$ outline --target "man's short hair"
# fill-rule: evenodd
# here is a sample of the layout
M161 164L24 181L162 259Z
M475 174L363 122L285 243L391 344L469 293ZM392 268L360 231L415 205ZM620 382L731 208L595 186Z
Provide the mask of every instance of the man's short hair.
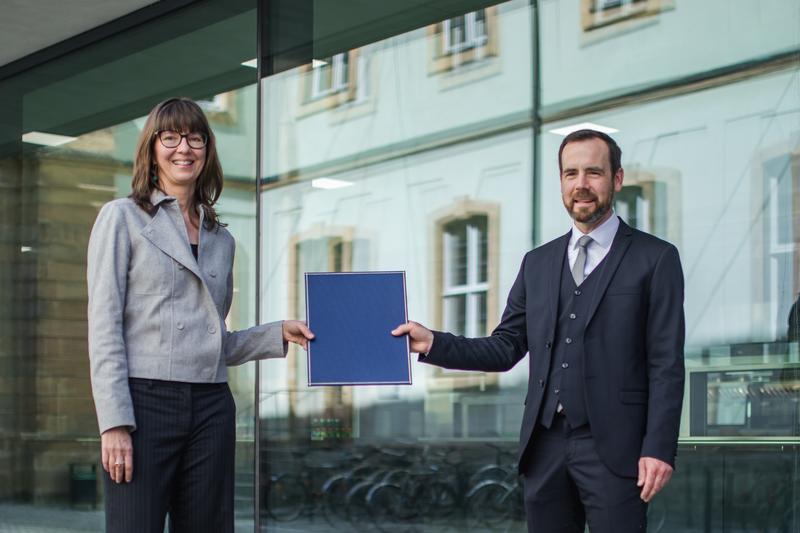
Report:
M566 145L570 143L584 141L592 139L599 139L605 142L609 150L609 158L611 169L612 177L616 175L617 171L621 168L621 159L622 153L620 148L614 140L608 135L602 132L590 129L581 129L568 134L563 140L560 146L558 154L559 170L559 174L563 173L562 158L562 153Z

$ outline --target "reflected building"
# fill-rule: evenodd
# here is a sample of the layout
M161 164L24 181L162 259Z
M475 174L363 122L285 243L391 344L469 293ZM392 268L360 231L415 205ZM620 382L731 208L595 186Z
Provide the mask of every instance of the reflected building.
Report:
M718 0L513 0L501 3L455 0L428 6L238 0L229 4L208 0L155 11L147 18L97 30L87 47L66 41L57 57L0 66L4 110L0 112L0 248L0 292L6 300L0 328L0 523L47 526L73 519L84 530L102 530L99 447L88 377L86 330L85 248L99 206L129 192L133 149L146 112L163 97L181 93L200 100L217 135L226 182L218 210L237 241L235 299L227 324L234 329L281 318L305 316L304 272L405 270L410 319L469 337L487 335L497 325L524 252L568 232L571 222L560 201L557 152L564 133L582 124L608 129L623 149L624 188L615 198L615 212L631 225L677 245L686 278L686 385L677 470L670 484L649 508L652 531L800 531L800 359L797 304L800 282L800 8L794 0L741 4ZM507 373L459 372L412 363L413 386L308 387L306 353L291 347L287 358L239 367L230 375L237 402L237 526L246 530L525 530L513 461L528 379L527 358ZM64 135L59 146L28 135L35 132Z

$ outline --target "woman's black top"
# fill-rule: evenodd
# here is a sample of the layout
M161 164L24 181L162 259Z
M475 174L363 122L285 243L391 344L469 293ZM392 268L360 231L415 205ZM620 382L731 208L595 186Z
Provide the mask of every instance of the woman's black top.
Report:
M191 249L193 254L196 260L198 257L198 244L191 244L190 242Z

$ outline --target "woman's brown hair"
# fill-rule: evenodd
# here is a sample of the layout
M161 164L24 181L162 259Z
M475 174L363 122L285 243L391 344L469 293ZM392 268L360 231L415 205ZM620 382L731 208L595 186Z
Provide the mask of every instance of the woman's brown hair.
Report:
M156 105L149 114L138 140L133 168L132 189L130 197L143 209L149 213L154 214L154 206L150 203L151 194L158 185L152 181L156 170L156 162L154 144L159 131L170 130L183 133L190 132L202 132L207 136L206 153L204 165L195 188L192 208L199 206L203 209L206 228L212 229L221 224L214 208L223 188L223 174L217 154L215 137L201 108L193 101L187 98L170 98Z

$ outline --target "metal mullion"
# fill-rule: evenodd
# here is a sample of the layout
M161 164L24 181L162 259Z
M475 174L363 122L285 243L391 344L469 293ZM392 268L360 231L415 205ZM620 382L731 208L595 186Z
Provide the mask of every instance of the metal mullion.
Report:
M256 79L256 155L255 181L256 227L255 231L256 245L256 251L255 272L256 276L255 315L255 324L261 324L261 309L262 233L262 214L261 187L262 169L263 115L263 88L262 79L263 73L262 35L264 31L263 20L264 0L256 0ZM261 452L260 440L261 434L260 400L261 388L261 368L262 362L258 361L255 366L254 401L253 411L254 417L254 471L253 502L254 514L253 523L254 533L260 533L261 527L261 512L260 508L261 494L260 456Z

